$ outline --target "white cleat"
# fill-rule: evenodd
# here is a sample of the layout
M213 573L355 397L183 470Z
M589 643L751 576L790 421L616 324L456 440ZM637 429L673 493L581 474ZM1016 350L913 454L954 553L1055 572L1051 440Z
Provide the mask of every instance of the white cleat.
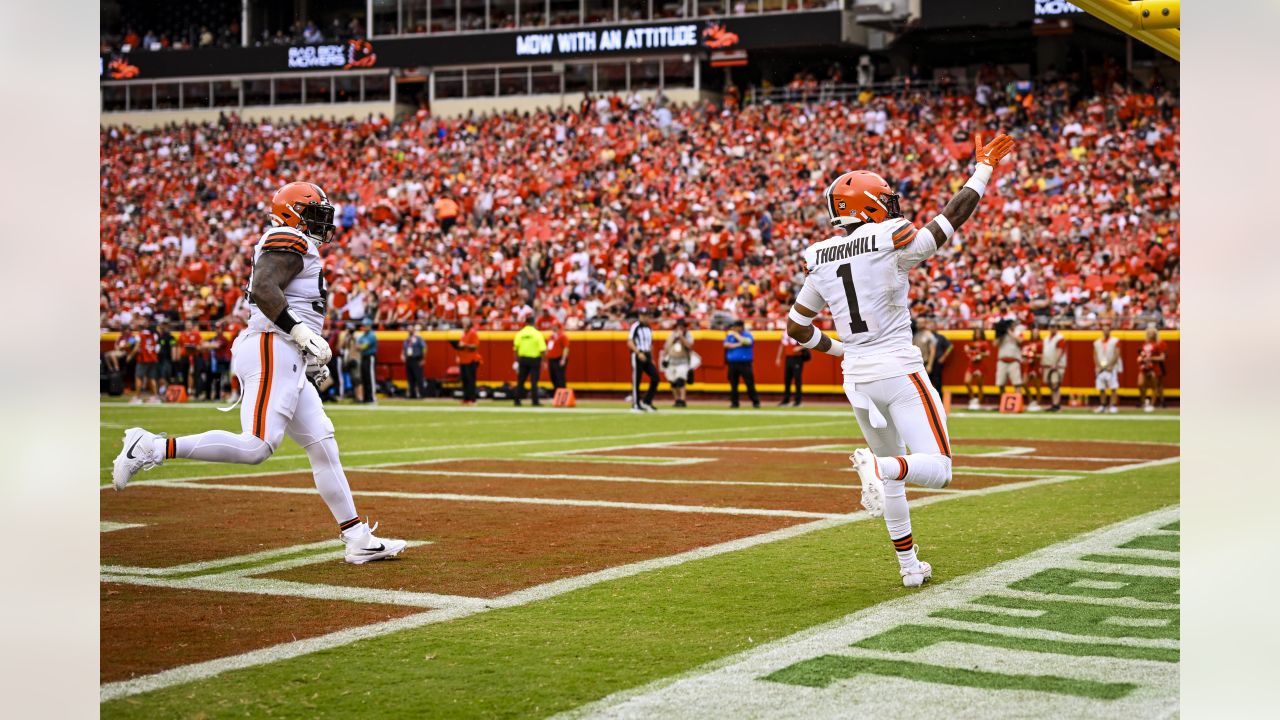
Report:
M1094 414L1101 414L1106 412L1106 407L1101 405L1094 409Z
M341 537L346 546L344 559L347 563L360 564L392 557L404 550L407 545L405 540L379 538L373 535L373 531L377 529L377 522L371 528L365 521L354 527L341 533Z
M1150 404L1146 404L1143 409L1144 412L1149 413L1153 413L1154 411L1154 406Z
M122 449L115 459L113 465L113 485L116 491L123 490L137 473L163 464L164 458L156 449L156 440L161 437L137 427L125 430Z
M968 406L969 411L980 411L981 407L980 401L976 399L970 399Z
M860 477L861 491L861 503L871 517L882 517L884 510L884 486L876 457L868 448L860 448L849 457Z
M900 570L903 585L908 588L921 586L932 577L932 568L929 563L919 560L914 568L904 570Z
M1119 411L1117 406L1116 405L1112 405L1109 409L1109 413L1112 414L1118 414Z

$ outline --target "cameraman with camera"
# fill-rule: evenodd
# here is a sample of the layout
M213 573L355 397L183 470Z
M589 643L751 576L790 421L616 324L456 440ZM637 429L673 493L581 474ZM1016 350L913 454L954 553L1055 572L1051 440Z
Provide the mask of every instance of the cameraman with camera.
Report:
M683 317L675 321L675 326L664 344L661 355L661 366L672 388L674 399L674 407L687 407L687 386L691 379L692 372L700 363L700 358L693 349L693 340Z

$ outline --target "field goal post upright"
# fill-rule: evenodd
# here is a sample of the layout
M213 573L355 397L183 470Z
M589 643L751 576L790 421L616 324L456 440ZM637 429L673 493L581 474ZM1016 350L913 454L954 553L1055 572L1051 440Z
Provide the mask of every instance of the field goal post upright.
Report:
M1175 60L1180 62L1180 0L1087 0L1070 0L1079 8Z

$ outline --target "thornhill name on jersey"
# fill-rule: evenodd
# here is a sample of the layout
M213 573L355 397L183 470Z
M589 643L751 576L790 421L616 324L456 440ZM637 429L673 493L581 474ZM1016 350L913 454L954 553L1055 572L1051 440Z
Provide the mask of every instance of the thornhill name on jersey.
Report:
M864 253L877 251L876 236L856 237L848 242L833 246L822 248L816 248L815 253L814 266L848 259Z

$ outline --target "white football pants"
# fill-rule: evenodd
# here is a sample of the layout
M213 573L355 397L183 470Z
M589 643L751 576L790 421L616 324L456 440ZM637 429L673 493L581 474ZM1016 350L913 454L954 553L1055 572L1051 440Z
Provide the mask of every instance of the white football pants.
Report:
M846 379L844 389L869 447L878 459L885 487L885 523L903 569L911 567L916 563L909 511L905 493L905 481L931 488L941 488L950 483L952 470L951 451L944 410L936 392L923 372L863 383L854 383Z
M227 463L258 464L269 458L280 445L286 432L309 456L317 488L338 523L345 523L357 517L348 482L340 462L333 425L325 412L319 394L305 376L305 361L296 346L277 333L245 332L233 343L231 370L239 378L241 393L240 414L242 429L239 434L218 430L166 440L165 456Z

